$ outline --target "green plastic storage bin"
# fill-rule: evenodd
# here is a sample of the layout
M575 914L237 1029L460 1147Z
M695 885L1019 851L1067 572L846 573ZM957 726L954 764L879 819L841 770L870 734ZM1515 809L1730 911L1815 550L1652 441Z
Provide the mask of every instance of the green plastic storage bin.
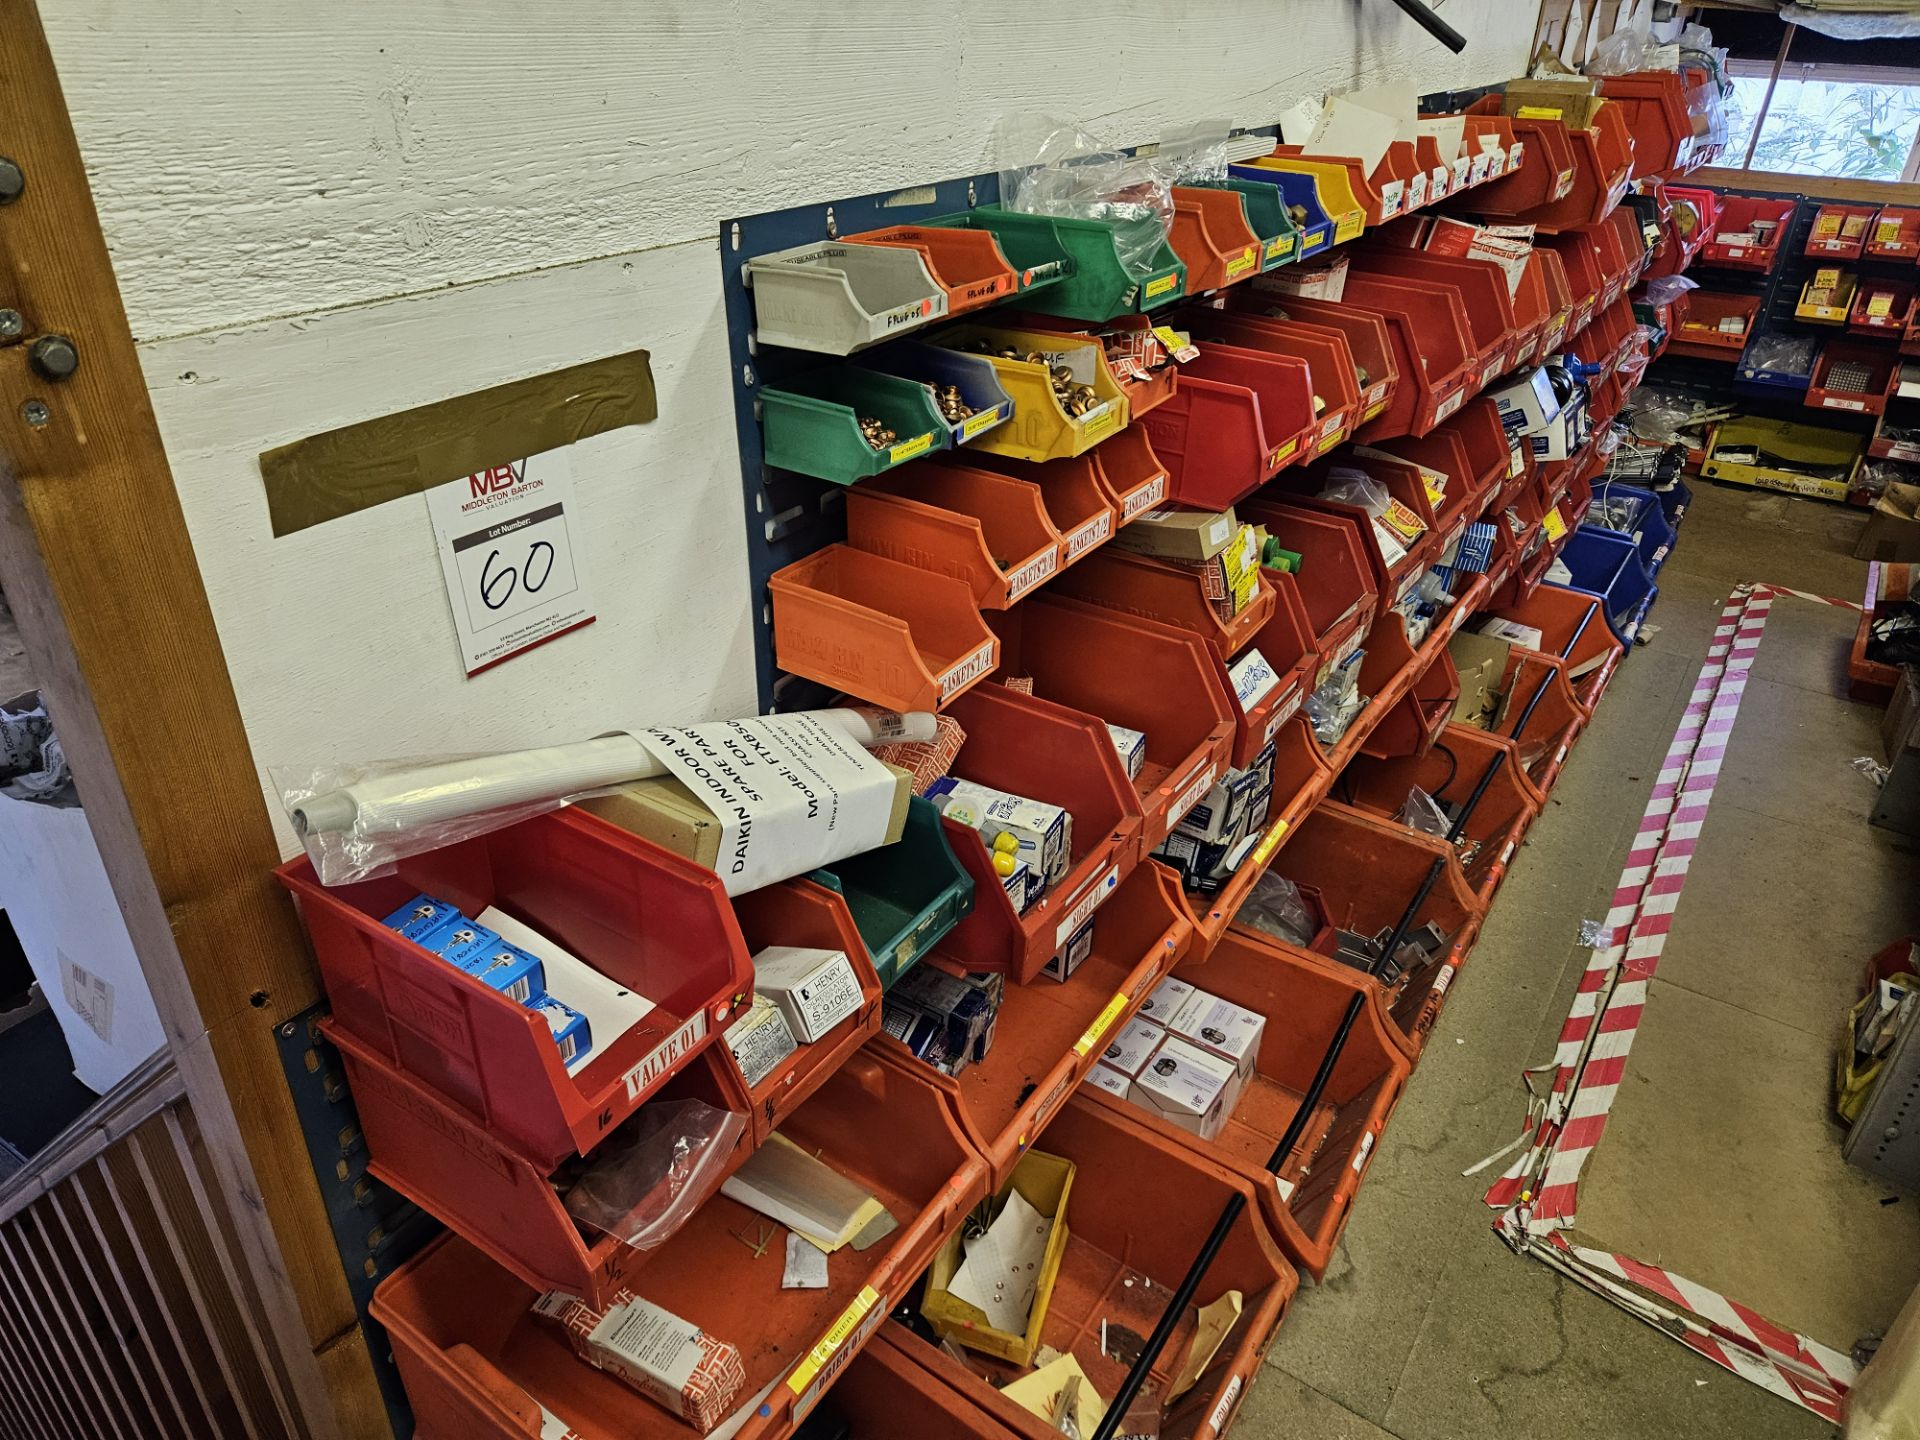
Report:
M842 894L876 967L884 990L931 951L972 908L974 883L950 848L937 810L929 801L913 796L901 841L832 864L812 873L812 879Z
M972 222L994 231L1011 257L1019 231L1048 236L1072 258L1073 273L1022 304L1025 308L1090 321L1103 321L1122 314L1145 312L1172 303L1186 294L1186 268L1163 238L1156 248L1152 267L1144 277L1134 277L1120 262L1114 226L1102 221L1027 214L984 205L971 212Z
M854 367L808 372L760 392L764 453L769 465L845 485L882 473L910 459L948 448L951 435L925 384ZM859 426L862 417L877 417L895 432L895 441L884 450L875 450L867 442Z

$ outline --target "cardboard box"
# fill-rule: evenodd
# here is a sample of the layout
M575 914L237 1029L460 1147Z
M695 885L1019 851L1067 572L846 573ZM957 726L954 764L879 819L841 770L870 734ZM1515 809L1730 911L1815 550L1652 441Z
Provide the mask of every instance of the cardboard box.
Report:
M1231 1062L1168 1034L1133 1081L1129 1093L1130 1101L1176 1127L1208 1140L1216 1138L1237 1102L1243 1084Z
M1228 668L1240 710L1245 715L1280 684L1280 677L1256 648L1250 648Z
M1006 792L949 775L929 787L926 798L938 805L945 817L978 831L991 849L993 840L1002 833L1011 834L1017 843L1017 858L1026 862L1045 885L1058 881L1070 864L1071 818L1062 807Z
M1535 367L1507 384L1488 392L1495 401L1497 410L1510 437L1516 434L1529 434L1542 430L1560 418L1562 407L1543 368Z
M1090 953L1093 934L1094 920L1090 917L1070 937L1066 945L1047 960L1040 973L1047 978L1062 982L1068 981Z
M1231 1063L1243 1085L1253 1077L1266 1021L1265 1016L1197 988L1167 1024L1167 1032Z
M781 1009L797 1040L808 1043L821 1039L843 1020L859 1012L862 1001L861 987L844 951L771 945L753 956L756 995L763 996Z
M1082 1084L1107 1092L1123 1100L1128 1098L1131 1082L1127 1076L1103 1064L1095 1064Z
M1107 731L1130 778L1137 778L1146 758L1145 744L1147 739L1143 732L1105 721Z
M1884 493L1877 499L1853 551L1853 557L1864 560L1900 563L1920 561L1920 485L1892 481Z
M1509 117L1560 120L1571 130L1584 130L1592 124L1593 116L1605 101L1595 90L1595 81L1585 77L1570 77L1563 79L1514 79L1506 83L1501 112Z
M782 1011L765 997L756 997L746 1012L725 1030L724 1039L749 1089L758 1085L799 1048Z
M1168 977L1159 984L1143 1003L1138 1013L1141 1018L1163 1025L1195 991L1195 987L1176 978Z
M586 1017L573 1007L551 995L543 994L534 998L526 1007L546 1020L563 1062L570 1065L591 1051L593 1042L590 1025Z
M1455 634L1449 642L1449 652L1459 676L1461 689L1453 710L1453 721L1488 729L1500 706L1502 684L1510 658L1511 642L1501 638L1463 630Z
M1543 634L1540 629L1517 622L1496 617L1489 617L1478 627L1481 635L1502 639L1526 649L1541 650Z
M666 776L629 783L606 795L579 802L591 813L709 869L716 869L721 841L721 821L678 780ZM893 844L902 837L914 780L909 771L889 764L896 785L884 844Z
M1196 561L1211 559L1225 549L1240 527L1232 507L1219 511L1170 507L1164 507L1144 512L1115 534L1109 543L1120 549L1163 558Z

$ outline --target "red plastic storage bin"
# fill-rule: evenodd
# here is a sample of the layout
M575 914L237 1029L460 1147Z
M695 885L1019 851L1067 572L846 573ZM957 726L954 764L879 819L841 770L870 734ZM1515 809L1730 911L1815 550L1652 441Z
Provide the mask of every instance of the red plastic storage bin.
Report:
M1303 297L1264 294L1256 287L1250 292L1240 292L1229 301L1229 309L1245 313L1267 315L1344 338L1356 368L1356 386L1364 370L1366 384L1359 387L1361 410L1356 425L1375 419L1391 402L1400 380L1396 349L1382 316L1336 302Z
M1434 529L1434 514L1420 466L1381 453L1349 461L1338 459L1327 461L1304 473L1285 477L1262 494L1278 497L1284 495L1312 508L1354 516L1365 522L1363 538L1380 594L1382 612L1400 598L1425 569L1438 559L1441 537ZM1370 518L1358 506L1319 498L1319 492L1329 484L1334 466L1361 468L1415 515L1426 528L1396 561L1389 561Z
M1511 474L1515 447L1510 444L1496 404L1491 398L1481 398L1467 404L1440 428L1457 437L1471 472L1473 489L1483 509Z
M1887 333L1898 335L1904 332L1914 312L1916 289L1914 282L1883 279L1869 276L1860 281L1848 320L1848 329L1856 333L1868 334Z
M1865 256L1892 259L1912 259L1920 255L1920 209L1888 206L1881 208L1871 229L1864 251Z
M1328 514L1285 502L1285 498L1260 497L1244 506L1243 519L1263 525L1282 547L1302 555L1297 589L1322 660L1330 658L1341 640L1356 629L1363 634L1371 625L1378 606L1379 586L1357 527L1348 516Z
M1080 455L1036 462L979 451L935 457L928 464L939 467L989 471L1037 489L1046 518L1060 537L1062 568L1072 564L1111 537L1118 525L1120 499L1105 474L1095 449ZM1141 482L1161 499L1166 495L1164 473L1156 483L1150 471ZM1132 432L1130 426L1101 444L1111 444ZM1158 465L1147 446L1144 463ZM1140 508L1137 495L1129 494L1125 499Z
M1721 195L1719 203L1719 216L1714 236L1701 249L1701 262L1723 267L1762 272L1771 270L1787 231L1791 228L1795 202L1790 199L1777 200L1743 195ZM1771 230L1762 238L1751 229L1756 220L1771 223ZM1751 234L1755 238L1737 238Z
M1168 243L1187 268L1187 294L1195 295L1253 277L1260 269L1262 244L1249 225L1243 201L1238 191L1227 189L1176 187L1172 188L1173 212Z
M1553 314L1546 276L1536 253L1530 251L1511 298L1514 313L1515 335L1510 368L1516 368L1536 361L1544 353L1541 347Z
M1445 860L1448 848L1442 839L1376 826L1348 813L1322 805L1314 810L1287 842L1273 866L1274 873L1320 890L1335 926L1372 937L1395 926L1437 859ZM1454 871L1443 869L1430 894L1415 916L1414 929L1434 922L1447 938L1441 956L1422 964L1391 987L1333 959L1300 951L1295 954L1332 974L1360 979L1379 998L1390 1035L1409 1061L1417 1059L1453 977L1472 942L1485 907Z
M573 1152L585 1153L628 1116L675 1070L712 1043L753 991L753 970L725 890L714 873L578 809L565 809L397 862L395 874L350 885L322 886L305 856L280 866L276 875L296 895L332 1006L333 1021L366 1049L550 1170ZM609 978L654 1002L656 1010L621 1036L594 1037L586 1064L569 1076L544 1018L386 927L381 920L424 891L475 919L494 906Z
M916 1440L1018 1440L1019 1432L988 1412L977 1399L962 1395L944 1376L938 1375L921 1360L922 1354L950 1358L924 1343L902 1324L882 1323L867 1346L847 1365L834 1382L826 1407L844 1417L853 1435L878 1436L895 1432L903 1416L912 1415Z
M1716 292L1702 289L1689 292L1689 307L1680 328L1671 334L1667 347L1675 353L1703 358L1737 361L1751 336L1758 313L1761 296ZM1739 331L1721 331L1721 321L1735 317L1745 322Z
M1130 425L1097 446L1085 456L1093 462L1098 483L1115 512L1115 528L1122 527L1167 500L1168 472L1154 452L1144 426Z
M1508 370L1520 334L1503 269L1492 262L1383 245L1362 246L1352 257L1353 266L1364 272L1396 277L1411 283L1422 282L1446 286L1458 292L1476 362L1469 386L1483 383Z
M966 584L846 545L832 545L774 573L769 579L773 616L775 657L779 667L891 710L937 710L992 671L996 662L995 645Z
M1028 986L1009 987L995 1022L993 1044L987 1055L951 1077L915 1058L901 1042L883 1033L868 1051L888 1066L915 1074L944 1095L971 1149L985 1159L992 1188L1004 1183L1027 1148L1036 1142L1101 1056L1108 1038L1128 1022L1155 987L1190 950L1195 932L1180 900L1178 883L1167 868L1151 862L1136 867L1101 910L1093 930L1091 951L1064 984L1046 978ZM957 962L938 957L933 963L952 969L963 968ZM1042 1148L1053 1150L1050 1134Z
M1435 481L1426 486L1426 494L1432 508L1431 528L1438 537L1437 552L1443 555L1458 537L1471 517L1477 514L1487 495L1480 485L1480 471L1467 456L1465 443L1457 431L1447 428L1467 412L1465 408L1448 422L1424 437L1403 437L1355 452L1359 459L1380 453L1410 462L1432 473Z
M1379 757L1425 754L1449 718L1460 693L1460 679L1447 650L1409 644L1402 621L1390 614L1377 624L1368 639L1359 681L1361 693L1379 697L1391 693L1390 686L1400 693L1382 708L1360 746L1361 754Z
M1532 784L1544 795L1550 792L1571 749L1583 729L1587 718L1564 672L1550 658L1515 647L1501 682L1507 714L1494 733L1515 743L1520 760ZM1544 686L1541 699L1523 728L1519 719L1534 696Z
M755 1141L761 1142L835 1070L881 1028L881 980L843 894L809 880L796 878L735 897L733 905L750 954L775 945L843 951L849 958L861 990L862 1006L818 1040L801 1046L748 1090ZM729 1048L723 1045L713 1050L747 1087Z
M1634 142L1633 174L1636 178L1669 177L1694 169L1701 162L1694 157L1694 130L1685 81L1677 71L1653 70L1606 76L1601 82L1601 94L1618 107Z
M1898 368L1897 357L1878 344L1853 340L1833 340L1824 345L1815 363L1804 401L1809 408L1839 410L1855 413L1882 414Z
M1292 1299L1298 1278L1262 1222L1255 1185L1165 1137L1135 1127L1110 1110L1076 1097L1045 1134L1043 1148L1076 1166L1065 1251L1044 1321L1041 1342L1078 1360L1096 1394L1114 1397L1129 1367L1123 1348L1102 1342L1102 1330L1148 1336L1229 1199L1238 1194L1247 1208L1200 1279L1194 1303L1208 1304L1230 1289L1242 1292L1243 1314L1192 1389L1174 1403L1159 1432L1166 1437L1225 1434L1261 1369L1263 1356ZM1006 1399L997 1387L1022 1372L989 1356L969 1351L964 1364L906 1334L900 1341L969 1406L978 1405L1024 1440L1054 1440L1061 1432ZM1149 1384L1163 1394L1192 1346L1195 1320L1190 1306L1152 1368ZM919 1437L917 1425L877 1433Z
M1270 620L1279 600L1264 579L1254 600L1230 620L1223 620L1205 595L1199 571L1177 563L1107 548L1096 553L1062 580L1054 592L1164 623L1203 636L1222 660L1234 658Z
M1601 256L1590 234L1579 230L1557 234L1536 236L1535 247L1551 251L1559 260L1570 297L1570 316L1560 343L1564 348L1585 327L1600 304L1605 282Z
M1258 1193L1261 1216L1287 1256L1317 1278L1324 1276L1380 1137L1409 1077L1411 1061L1374 1002L1363 1007L1298 1147L1282 1161L1277 1180L1263 1168L1297 1110L1354 992L1371 986L1361 973L1281 943L1262 933L1235 925L1208 954L1178 967L1177 978L1268 1017L1252 1077L1224 1129L1211 1141L1179 1129L1126 1101L1088 1087L1086 1101L1131 1127L1244 1178Z
M1712 238L1718 225L1720 197L1715 191L1692 187L1666 186L1664 192L1669 208L1666 226L1660 247L1649 266L1648 274L1655 277L1684 272L1704 245ZM1683 234L1677 218L1681 202L1690 207L1695 217L1694 225Z
M1392 345L1399 382L1385 408L1359 429L1354 438L1365 443L1404 434L1424 434L1456 410L1468 397L1475 357L1469 344L1463 320L1457 318L1447 301L1458 298L1350 273L1342 304L1375 316L1385 323Z
M339 1049L367 1147L369 1172L456 1231L530 1286L561 1289L603 1302L659 1254L660 1249L641 1252L604 1234L588 1235L569 1215L554 1185L555 1167L529 1160L477 1122L389 1064L342 1026L323 1020L323 1033ZM745 1133L707 1181L710 1192L755 1149L749 1096L723 1045L703 1052L655 1092L662 1103L692 1100L741 1115Z
M1352 354L1343 336L1332 335L1287 320L1196 308L1182 312L1181 320L1204 345L1227 344L1258 352L1301 359L1308 365L1312 396L1322 407L1314 411L1315 428L1307 454L1321 455L1346 439L1361 410L1361 397Z
M1060 806L1072 817L1070 863L1065 873L1022 913L1015 911L977 830L943 818L953 852L975 881L974 906L936 949L979 971L1003 971L1020 983L1028 982L1115 890L1137 859L1142 816L1140 803L1103 723L1075 710L989 684L960 697L949 710L968 736L951 774L1006 792Z
M826 1289L781 1289L779 1262L758 1255L735 1236L771 1222L720 1194L708 1199L629 1283L635 1293L738 1348L745 1368L743 1437L785 1436L901 1299L944 1239L987 1192L986 1167L969 1149L943 1096L924 1078L857 1055L781 1128L786 1138L873 1193L901 1223L899 1230L865 1252L845 1245L830 1256ZM421 1434L467 1440L541 1440L543 1408L583 1440L685 1437L687 1424L627 1385L579 1360L559 1332L528 1314L540 1293L457 1236L446 1236L398 1269L375 1293L371 1312L385 1326Z
M1543 586L1530 598L1518 604L1490 609L1490 615L1541 630L1542 639L1537 652L1557 662L1567 675L1579 709L1590 719L1604 688L1623 657L1623 647L1606 624L1603 615L1596 612L1580 631L1582 620L1596 604L1592 597L1556 586ZM1580 640L1563 660L1561 655L1579 630Z
M1879 211L1879 206L1824 202L1816 209L1803 249L1803 254L1823 259L1856 259L1861 257L1873 232L1873 222Z
M1221 675L1217 656L1193 633L1063 597L1041 597L1002 618L997 628L1002 640L1003 676L1030 678L1035 696L1144 733L1146 757L1132 782L1144 813L1140 848L1149 852L1222 773L1233 748L1237 704Z
M1451 209L1505 220L1525 215L1551 204L1571 192L1575 176L1573 149L1566 127L1559 121L1500 116L1501 96L1490 96L1474 103L1468 110L1468 126L1505 123L1513 137L1525 145L1525 163L1486 183L1475 186L1471 196L1456 196ZM1477 143L1469 132L1468 147L1477 153Z
M1529 271L1537 268L1547 296L1548 318L1542 328L1534 358L1537 363L1560 351L1574 315L1576 302L1565 266L1558 253L1548 246L1537 243L1529 260Z
M1478 894L1483 904L1489 904L1538 809L1538 798L1504 742L1472 726L1447 724L1429 751L1419 756L1357 759L1342 775L1333 793L1342 802L1392 824L1416 788L1438 801L1451 817L1469 798L1490 768L1499 765L1462 833L1463 853L1454 857L1467 887Z
M1184 370L1174 397L1139 422L1169 474L1169 497L1176 502L1208 509L1224 509L1310 450L1318 429L1312 407L1312 385L1306 361L1217 343L1207 346Z

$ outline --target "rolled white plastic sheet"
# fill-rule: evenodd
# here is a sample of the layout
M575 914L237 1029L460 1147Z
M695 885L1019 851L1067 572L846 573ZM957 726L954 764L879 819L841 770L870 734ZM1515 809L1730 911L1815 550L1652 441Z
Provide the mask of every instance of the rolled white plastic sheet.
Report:
M400 858L466 840L628 783L668 773L640 739L625 731L579 742L508 753L419 762L380 763L299 771L274 771L292 824L324 885L346 884L388 872ZM927 712L897 713L860 706L802 713L837 730L858 745L868 748L903 741L931 741L936 735L935 717Z

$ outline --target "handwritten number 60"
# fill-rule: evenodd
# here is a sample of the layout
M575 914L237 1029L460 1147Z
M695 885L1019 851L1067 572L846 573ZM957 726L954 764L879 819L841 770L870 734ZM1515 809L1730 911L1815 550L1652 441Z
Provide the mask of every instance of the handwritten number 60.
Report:
M510 600L517 586L523 584L528 594L538 594L550 578L556 557L555 546L543 540L530 544L522 568L506 565L497 570L493 569L501 554L496 550L490 552L483 566L479 582L479 595L489 610L499 610ZM537 580L532 576L537 564L541 572Z

